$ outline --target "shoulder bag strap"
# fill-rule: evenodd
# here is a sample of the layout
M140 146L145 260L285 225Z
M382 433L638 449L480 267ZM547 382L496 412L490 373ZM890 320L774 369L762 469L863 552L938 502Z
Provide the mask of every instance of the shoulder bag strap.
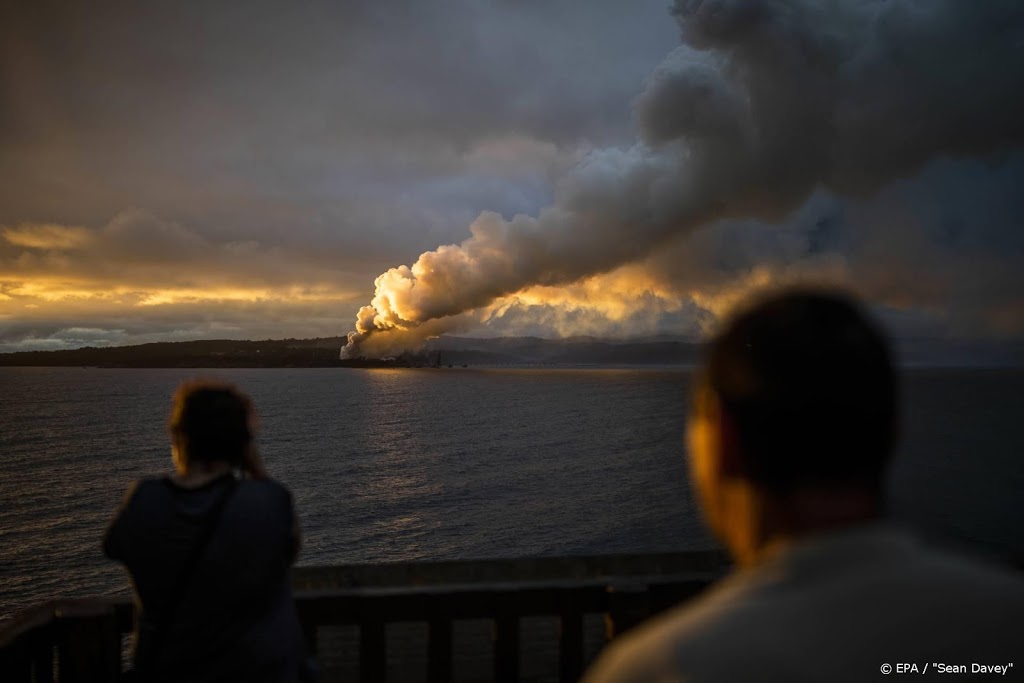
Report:
M238 479L232 476L227 488L204 519L204 524L175 584L167 596L161 618L159 622L151 622L153 629L150 634L151 643L147 649L151 664L158 654L168 627L173 623L179 604L214 533L227 503L239 484Z

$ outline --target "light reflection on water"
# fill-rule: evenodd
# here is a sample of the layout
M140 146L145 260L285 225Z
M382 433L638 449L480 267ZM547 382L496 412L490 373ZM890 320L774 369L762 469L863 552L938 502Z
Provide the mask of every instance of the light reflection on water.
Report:
M270 471L292 489L305 534L301 564L315 564L623 552L653 552L710 546L690 499L682 450L686 393L690 375L688 370L416 369L347 370L337 369L223 370L216 371L2 368L0 380L0 615L50 597L125 591L125 576L98 551L101 532L130 480L170 467L165 425L173 389L183 379L200 373L229 379L251 394L261 415L260 447ZM908 381L908 441L892 478L897 510L908 517L1024 555L1024 530L1016 520L1024 518L1019 490L1024 484L1024 438L1017 425L1024 373L919 371Z

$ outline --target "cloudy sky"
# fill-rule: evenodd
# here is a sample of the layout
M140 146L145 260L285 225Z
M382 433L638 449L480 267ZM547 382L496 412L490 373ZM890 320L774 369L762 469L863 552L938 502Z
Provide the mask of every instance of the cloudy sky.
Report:
M483 0L209 3L153 0L145 2L24 2L0 11L0 351L182 339L340 336L359 326L361 334L401 346L435 333L571 335L700 334L750 288L807 278L842 283L868 298L897 334L992 339L1024 337L1024 7L1017 2L814 2L810 0L600 1Z

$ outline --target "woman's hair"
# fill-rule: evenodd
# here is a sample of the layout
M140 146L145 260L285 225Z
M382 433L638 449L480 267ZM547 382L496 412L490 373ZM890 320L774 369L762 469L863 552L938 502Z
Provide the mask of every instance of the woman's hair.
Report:
M209 380L190 380L181 384L174 396L174 405L169 418L169 430L173 438L179 439L186 461L210 462L223 461L235 465L240 464L253 439L254 413L251 400L233 386L227 383Z

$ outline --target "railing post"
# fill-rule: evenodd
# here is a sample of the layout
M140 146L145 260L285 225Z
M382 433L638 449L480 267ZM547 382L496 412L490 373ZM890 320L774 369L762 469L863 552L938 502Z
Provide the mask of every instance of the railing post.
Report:
M577 596L572 592L568 592L563 598L560 605L560 641L559 648L560 676L559 680L563 683L576 683L582 674L583 666L583 614L578 604Z
M360 679L363 683L378 683L385 680L387 664L386 641L386 623L377 614L364 614L360 624L360 659L359 663Z
M109 606L90 614L56 615L58 619L58 665L61 683L105 683L119 680L121 665L121 639L113 606Z
M512 603L514 596L499 596L497 603L497 612L494 622L494 659L495 681L499 683L516 683L519 679L519 661L520 639L518 614L514 611Z
M434 613L428 623L429 628L428 637L428 682L433 683L446 683L452 680L452 640L453 626L451 616L443 613Z
M532 631L521 633L524 617L559 618L559 680L577 681L586 665L585 633L586 615L606 614L606 635L610 640L657 611L694 596L713 578L711 570L671 574L655 563L646 574L614 573L595 575L569 567L556 568L567 578L538 577L520 567L525 575L505 580L490 575L472 576L461 583L373 585L363 586L349 582L335 587L321 588L298 597L299 615L311 650L316 650L318 628L351 625L361 627L357 652L351 654L352 642L346 638L341 645L347 659L358 655L361 681L384 681L388 673L387 624L395 622L428 622L427 679L432 682L452 680L455 674L454 619L492 619L493 629L493 669L497 681L515 681L532 662L534 653L521 652L523 639L536 634ZM58 601L27 610L0 630L0 681L41 683L85 681L117 681L120 677L122 634L132 630L132 605L124 599L111 602L104 600ZM329 659L337 652L320 652Z
M707 588L708 580L693 579L688 581L671 583L667 585L655 584L649 586L649 607L652 615L694 598Z
M54 683L54 646L51 640L47 639L40 645L35 648L33 654L34 683Z
M650 613L648 588L646 584L621 583L608 586L608 611L605 617L606 633L606 640L610 641L644 620Z
M27 683L32 680L33 654L27 647L23 641L9 646L0 652L0 679L16 683L23 681Z
M302 621L301 625L308 655L315 657L319 646L318 639L318 625L313 621Z

